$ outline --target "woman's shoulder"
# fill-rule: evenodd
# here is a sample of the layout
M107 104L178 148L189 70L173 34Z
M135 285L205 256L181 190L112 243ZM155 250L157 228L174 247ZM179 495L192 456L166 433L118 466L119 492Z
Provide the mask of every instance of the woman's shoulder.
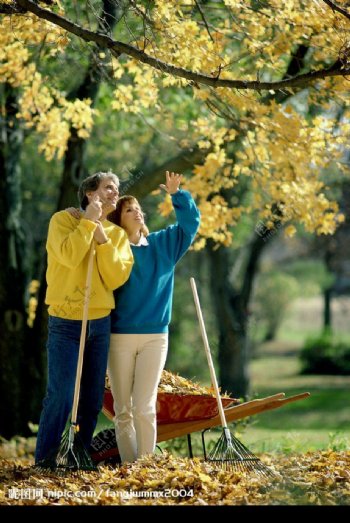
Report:
M142 242L144 245L153 246L157 244L157 241L159 237L159 233L162 231L154 231L145 236L144 238L144 242Z
M172 224L165 227L156 231L154 231L147 236L147 240L150 242L154 243L164 238L167 234L176 224Z
M164 243L168 244L168 243L172 244L174 242L174 238L176 238L176 233L179 228L179 223L175 223L169 225L166 227L154 232L150 233L147 237L148 242L156 248L158 246L164 247Z

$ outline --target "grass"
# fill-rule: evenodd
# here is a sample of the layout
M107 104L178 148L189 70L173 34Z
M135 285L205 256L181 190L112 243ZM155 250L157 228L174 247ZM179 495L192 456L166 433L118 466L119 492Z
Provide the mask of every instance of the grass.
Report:
M263 344L256 348L250 367L251 388L252 394L262 397L279 392L285 392L287 396L307 391L311 394L309 398L290 404L275 410L263 413L251 418L251 423L244 433L244 441L258 452L276 450L305 452L309 450L333 448L335 450L343 450L350 447L350 418L348 404L350 384L350 376L318 375L300 375L299 351L307 337L319 334L321 330L320 319L320 303L313 298L310 303L296 304L282 325L276 341ZM335 318L336 334L343 339L349 339L347 324L342 321L342 311L339 306L335 312L339 314Z
M237 433L231 426L231 432L253 453L258 455L262 453L280 453L287 454L302 453L330 449L337 451L349 449L350 443L350 439L349 435L342 432L331 432L306 429L297 431L277 430L258 428L249 426L247 429ZM182 437L166 442L162 442L159 446L161 450L168 450L172 453L181 456L189 455L186 437ZM192 434L191 438L193 455L200 457L204 455L200 434ZM221 433L219 429L206 434L205 442L207 451L219 440Z
M262 356L251 363L251 374L252 390L261 397L280 392L285 392L287 396L307 391L311 394L309 398L287 405L283 408L268 412L259 415L256 424L262 428L293 430L301 430L306 429L331 431L350 430L350 419L348 409L348 391L350 387L350 376L333 376L299 375L299 363L296 355L279 355L266 357Z
M305 452L330 449L339 451L348 449L350 445L350 437L344 432L328 432L325 430L309 430L311 429L289 431L285 430L275 430L259 428L249 428L242 436L241 438L251 451L258 454L263 453L280 452L285 454L288 453Z

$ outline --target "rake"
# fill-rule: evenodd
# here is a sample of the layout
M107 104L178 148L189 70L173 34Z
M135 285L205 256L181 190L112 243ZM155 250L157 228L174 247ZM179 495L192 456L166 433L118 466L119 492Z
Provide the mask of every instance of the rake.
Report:
M213 385L223 430L220 438L208 455L204 455L206 460L223 469L229 471L253 471L265 476L270 476L274 474L261 460L250 451L232 434L228 428L218 386L210 349L202 313L196 286L194 278L190 278L190 282L192 290L197 314L208 363L211 377L212 385Z
M87 451L79 434L79 426L77 422L77 418L83 362L86 334L89 302L91 290L94 250L94 241L92 241L89 253L84 299L82 323L79 347L79 351L75 383L74 395L73 402L70 425L62 436L59 447L48 454L49 455L36 464L35 468L41 472L50 471L55 471L60 475L70 472L81 471L94 471L98 470L92 461L88 451Z

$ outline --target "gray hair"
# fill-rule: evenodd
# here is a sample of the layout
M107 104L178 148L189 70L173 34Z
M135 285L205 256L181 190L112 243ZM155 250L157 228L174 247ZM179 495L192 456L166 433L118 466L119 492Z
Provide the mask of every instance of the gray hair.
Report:
M120 183L118 176L111 171L107 172L98 172L84 179L81 183L78 190L78 197L81 209L85 210L89 202L86 193L92 191L96 191L99 187L101 182L105 179L109 179L113 181L118 188Z

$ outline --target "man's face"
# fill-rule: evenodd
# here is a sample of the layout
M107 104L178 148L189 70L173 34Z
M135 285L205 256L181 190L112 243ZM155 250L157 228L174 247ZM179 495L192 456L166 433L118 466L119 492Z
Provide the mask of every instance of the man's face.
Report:
M100 184L96 191L91 191L86 194L90 203L94 199L101 201L104 209L108 208L110 211L115 210L119 195L119 190L117 186L112 179L103 179Z

